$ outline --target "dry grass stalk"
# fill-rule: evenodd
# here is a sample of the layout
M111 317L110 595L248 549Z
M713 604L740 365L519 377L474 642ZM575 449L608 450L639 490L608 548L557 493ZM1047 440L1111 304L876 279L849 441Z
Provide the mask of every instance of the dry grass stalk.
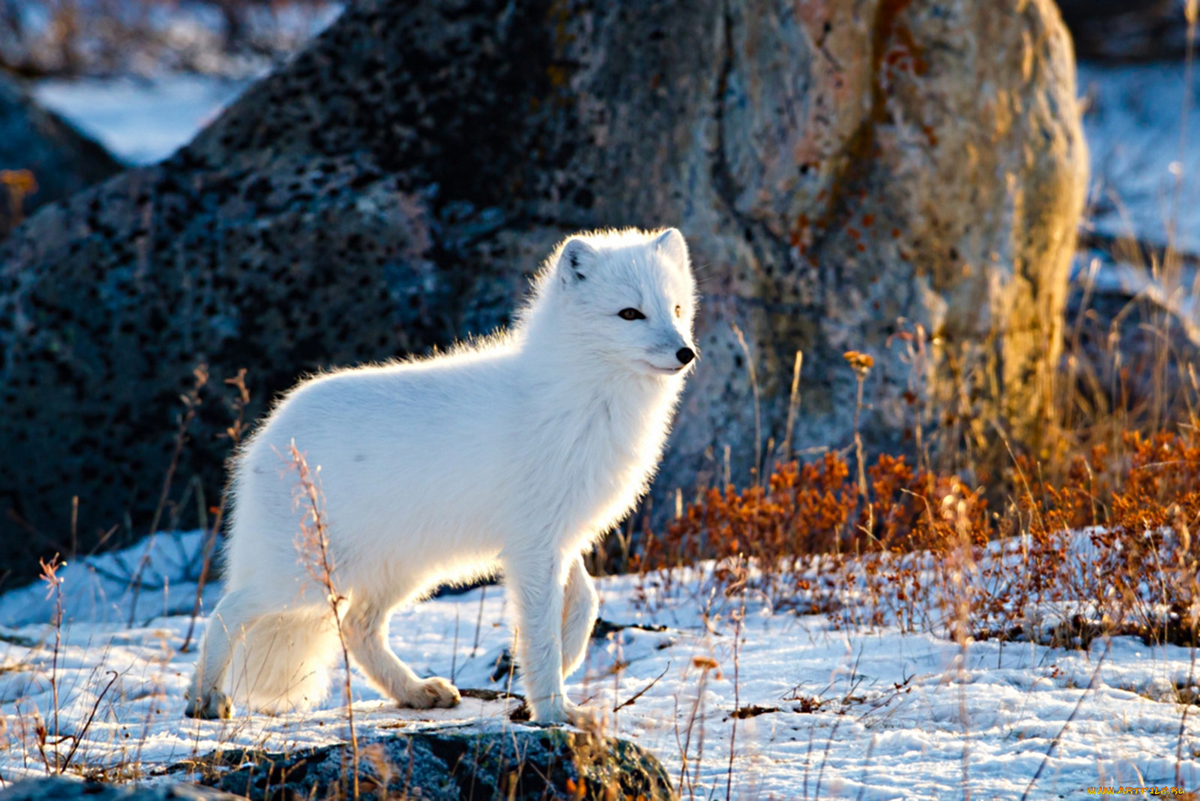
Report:
M202 595L210 573L215 544L221 528L228 503L230 486L228 481L222 491L213 521L205 540L200 575L198 579L195 598L187 632L180 650L186 652L190 646L202 600ZM231 443L231 452L236 454L244 434L248 427L245 420L245 414L250 398L249 391L245 383L246 369L242 367L234 377L225 379L225 383L233 387L236 391L233 401L235 416L234 422L227 428L224 434Z
M785 428L785 436L780 448L780 458L786 461L792 459L792 441L795 423L800 405L800 386L799 382L803 364L803 351L797 350L795 356L792 379L789 397L788 411Z
M293 440L285 457L298 476L298 484L294 501L297 509L304 512L300 532L297 538L297 548L310 577L325 591L334 621L341 651L345 675L344 688L352 760L351 771L351 797L357 801L360 796L359 770L360 758L354 720L350 657L343 626L343 607L347 599L339 593L335 585L335 566L329 546L327 523L324 512L324 499L319 487L319 466L313 471Z
M692 659L691 666L701 671L696 691L696 697L691 708L685 730L682 734L679 730L677 713L675 729L677 743L680 750L681 764L680 777L677 783L677 788L682 795L682 789L686 784L690 798L695 798L696 786L702 765L703 753L703 739L705 727L704 714L704 703L709 673L719 668L716 660L708 656L697 656ZM697 719L700 723L700 729L697 735L697 751L694 768L689 769L692 738Z
M174 476L177 470L190 427L195 418L201 402L199 394L209 379L207 365L199 364L193 371L193 385L190 391L181 397L184 407L184 412L180 417L175 439L172 457L165 474L159 500L151 524L144 551L131 582L133 590L128 621L128 625L132 626L136 615L137 603L142 585L142 575L149 564L151 551L168 499Z
M49 597L54 597L55 609L52 624L54 631L54 643L49 681L52 693L54 738L50 744L53 749L53 764L52 767L45 751L48 738L44 725L39 721L37 725L38 746L40 754L48 772L58 774L62 772L63 767L59 757L58 747L64 740L59 725L59 697L58 664L61 642L61 629L63 617L62 595L61 590L63 579L56 572L66 564L60 562L57 554L49 562L39 559L42 570L40 577L47 587Z
M745 356L754 399L755 429L755 458L753 474L755 481L759 481L763 472L762 444L761 405L758 384L753 356L748 346L741 330L735 323L731 323L732 330ZM727 465L726 470L726 483L729 483ZM725 459L728 465L728 451Z
M740 698L740 643L742 636L742 630L746 609L746 596L744 592L739 592L740 606L732 614L734 625L732 653L734 669L733 683L734 689L734 707L735 713L731 717L731 728L729 752L729 759L726 788L726 799L733 799L732 786L736 748L738 715L736 711L741 709ZM735 574L740 574L742 584L745 579L745 568L742 560L738 560L734 567Z

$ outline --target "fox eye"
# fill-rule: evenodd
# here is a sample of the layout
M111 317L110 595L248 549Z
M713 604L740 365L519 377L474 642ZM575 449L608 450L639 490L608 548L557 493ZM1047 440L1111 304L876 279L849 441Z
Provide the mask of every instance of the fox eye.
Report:
M677 304L674 308L674 313L677 318L681 317L681 306Z
M632 308L627 308L622 310L618 314L618 316L625 320L630 321L646 319L645 315L639 310Z

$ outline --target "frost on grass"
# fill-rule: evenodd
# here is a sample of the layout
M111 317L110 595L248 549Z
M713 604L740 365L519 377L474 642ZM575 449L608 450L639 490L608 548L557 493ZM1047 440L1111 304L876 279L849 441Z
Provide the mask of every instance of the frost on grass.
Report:
M1200 710L1194 705L1197 670L1191 650L1170 645L1150 647L1131 637L1095 638L1087 650L1050 648L1033 642L955 642L931 633L902 633L894 626L851 627L825 616L775 610L751 594L746 602L712 590L712 564L677 571L668 584L655 574L601 579L602 620L584 668L570 679L570 696L612 710L607 731L635 741L659 757L684 796L753 798L840 797L885 798L958 796L966 786L976 797L1018 797L1041 770L1031 797L1076 793L1095 784L1200 785ZM229 721L196 721L183 718L183 694L196 652L180 652L191 612L186 571L166 581L171 558L199 547L199 534L162 535L154 573L172 586L154 612L125 627L118 577L100 587L115 564L139 562L145 544L88 564L73 564L63 571L65 616L56 658L52 628L42 586L0 597L8 625L0 629L0 772L5 782L45 772L85 729L72 769L120 780L153 779L165 766L221 748L240 747L286 750L343 741L347 719L336 692L323 708L302 715L238 716ZM392 645L420 674L452 677L461 688L520 691L500 669L510 642L502 591L489 587L400 609L392 620ZM466 697L455 710L398 710L353 672L355 726L361 736L450 725L488 732L522 725L508 719L520 703L501 694ZM52 672L59 689L58 731L53 730Z

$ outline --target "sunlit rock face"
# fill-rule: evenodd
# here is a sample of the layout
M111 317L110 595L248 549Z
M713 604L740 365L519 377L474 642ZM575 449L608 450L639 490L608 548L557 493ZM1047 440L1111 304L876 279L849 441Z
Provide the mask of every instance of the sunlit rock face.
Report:
M210 389L173 482L173 500L198 475L210 504L220 490L229 411L220 399L222 380L246 366L255 415L300 375L320 368L419 352L508 323L532 272L557 240L575 230L605 226L679 226L688 238L702 293L699 342L704 354L689 385L655 490L659 497L722 478L727 446L733 480L748 480L755 459L780 455L796 351L804 351L800 412L791 447L844 446L850 441L857 384L841 355L852 348L874 357L860 423L870 448L912 444L916 425L940 425L944 440L986 451L992 422L1019 440L1036 438L1051 390L1067 277L1086 174L1070 42L1051 0L895 0L717 3L418 2L368 0L354 7L283 69L260 82L170 161L126 174L39 215L0 248L0 506L0 560L23 571L68 535L72 495L79 495L79 542L129 516L135 531L153 516L171 453L179 400L197 361L210 364Z

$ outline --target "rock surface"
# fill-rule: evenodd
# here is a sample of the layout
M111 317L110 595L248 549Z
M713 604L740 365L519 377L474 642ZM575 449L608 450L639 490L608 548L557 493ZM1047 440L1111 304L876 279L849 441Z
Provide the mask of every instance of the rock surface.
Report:
M0 181L0 238L5 237L14 226L41 205L62 199L119 172L121 167L101 145L80 133L55 114L41 107L14 82L0 74L0 171L29 171L36 182L36 191L24 193L14 215L12 190Z
M1068 336L1062 373L1076 391L1071 405L1079 406L1086 418L1124 420L1127 428L1155 431L1189 420L1195 391L1195 365L1200 364L1200 328L1196 323L1196 302L1189 293L1179 291L1180 275L1170 280L1170 270L1160 270L1157 279L1144 266L1149 259L1162 264L1162 252L1128 240L1083 252L1090 269L1081 270L1072 284L1067 306ZM1195 258L1184 258L1174 266L1192 276L1200 265Z
M363 798L419 798L429 801L462 801L498 798L555 801L604 800L655 801L677 798L659 761L631 742L558 728L515 727L506 731L487 733L447 730L406 733L383 739L360 740L360 788ZM282 754L230 750L174 767L170 773L198 776L201 783L261 801L276 799L349 797L347 778L353 762L348 744Z
M169 162L133 171L39 214L0 248L0 509L0 560L28 576L36 556L67 540L73 495L79 495L79 543L86 548L127 513L136 531L152 517L171 452L179 400L197 361L211 365L213 387L246 366L256 414L304 372L428 349L508 322L531 273L557 240L575 230L603 226L679 226L688 238L702 291L699 340L703 355L686 394L656 489L658 497L719 478L727 447L733 480L744 481L769 442L783 443L795 353L804 351L801 415L790 445L843 447L851 438L857 384L841 353L852 348L875 356L862 425L873 448L904 443L919 409L928 423L964 412L1008 428L1017 441L1037 437L1059 357L1063 307L1088 158L1078 122L1071 43L1051 0L891 0L677 4L363 0L279 72L261 81ZM228 411L212 392L175 478L174 500L198 475L211 503L221 488ZM979 430L967 442L989 447Z
M214 789L178 783L145 787L130 787L56 777L20 781L0 792L0 801L43 801L48 798L57 801L70 801L77 799L92 801L230 801L241 797Z
M1065 21L1073 36L1079 57L1115 62L1144 61L1178 61L1186 55L1187 35L1186 0L1057 0Z

